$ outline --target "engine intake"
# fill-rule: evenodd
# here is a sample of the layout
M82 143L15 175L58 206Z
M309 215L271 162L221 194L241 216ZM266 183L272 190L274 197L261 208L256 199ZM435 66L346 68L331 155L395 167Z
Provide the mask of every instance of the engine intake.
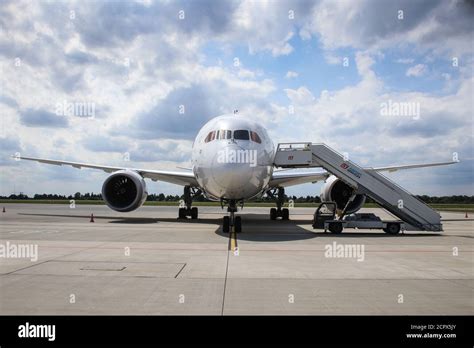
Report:
M145 182L142 176L136 172L128 170L120 170L110 175L105 181L102 187L102 196L107 205L113 210L121 212L129 212L137 209L144 203L147 197L147 191Z
M353 190L350 186L334 176L330 176L326 181L325 185L322 188L320 197L323 202L331 201L335 202L338 210L343 210L351 196ZM346 211L346 214L350 214L358 211L362 207L366 200L366 196L362 194L357 194L354 199L349 205Z

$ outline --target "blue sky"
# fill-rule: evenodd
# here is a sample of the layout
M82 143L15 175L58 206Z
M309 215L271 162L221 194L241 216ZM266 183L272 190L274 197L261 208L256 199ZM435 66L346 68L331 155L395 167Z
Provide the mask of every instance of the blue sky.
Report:
M27 193L49 193L100 192L106 173L12 161L8 156L17 152L25 155L102 164L159 169L174 169L189 166L192 141L199 128L210 118L236 109L266 125L275 142L294 141L325 142L366 166L376 166L450 160L456 152L462 163L447 168L419 169L389 175L414 193L431 195L474 194L473 113L473 4L466 1L390 1L386 0L330 1L148 1L57 1L53 2L3 1L0 10L0 47L1 83L0 110L2 121L0 139L1 195L9 195L15 190ZM420 106L420 115L382 115L381 106L389 103L414 103ZM58 114L57 105L63 103L85 103L94 108L94 117L73 114ZM163 183L150 183L149 191L180 195L181 187ZM321 184L292 187L287 193L297 195L318 194Z

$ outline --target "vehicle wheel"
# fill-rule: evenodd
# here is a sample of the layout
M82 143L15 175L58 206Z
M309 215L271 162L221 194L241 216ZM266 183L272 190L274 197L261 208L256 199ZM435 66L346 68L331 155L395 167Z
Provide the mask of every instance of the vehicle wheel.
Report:
M384 231L389 234L394 235L398 234L400 231L400 224L396 223L389 223Z
M342 223L334 222L329 224L329 229L331 233L338 234L342 232L343 228Z
M240 233L242 230L241 218L242 217L238 216L236 217L235 218L234 223L235 231L236 233Z
M287 208L283 208L285 209L282 209L282 220L289 220L289 210Z
M197 219L198 217L198 209L197 207L193 207L191 210L191 218L193 219Z
M226 215L223 219L223 228L222 226L223 233L229 233L230 222L230 218L227 216Z
M271 208L270 211L270 219L272 220L276 220L277 216L277 212L276 208Z
M179 208L179 219L186 219L186 209L184 208Z

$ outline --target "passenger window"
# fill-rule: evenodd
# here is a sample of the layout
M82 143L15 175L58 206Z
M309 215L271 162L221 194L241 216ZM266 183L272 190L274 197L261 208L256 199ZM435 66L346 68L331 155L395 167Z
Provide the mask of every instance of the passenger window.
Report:
M234 139L237 140L249 140L249 132L246 130L235 130L234 133Z
M261 142L261 140L259 136L256 132L250 131L250 134L251 140L255 142L260 144Z

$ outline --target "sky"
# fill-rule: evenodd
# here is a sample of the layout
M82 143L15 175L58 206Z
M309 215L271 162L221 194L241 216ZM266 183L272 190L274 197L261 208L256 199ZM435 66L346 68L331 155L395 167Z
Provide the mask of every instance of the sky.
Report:
M470 1L403 0L311 1L202 1L2 1L0 8L0 143L1 195L45 193L72 194L76 192L100 192L106 173L89 169L78 169L12 160L11 154L116 166L174 170L178 167L189 167L193 140L199 129L211 118L237 109L242 118L247 116L264 124L274 142L303 142L326 143L365 167L446 161L456 156L461 162L453 166L403 171L386 175L415 194L440 195L474 195L473 102L474 3ZM182 188L172 184L148 182L149 193L182 194ZM296 186L286 190L289 195L318 195L322 183Z

